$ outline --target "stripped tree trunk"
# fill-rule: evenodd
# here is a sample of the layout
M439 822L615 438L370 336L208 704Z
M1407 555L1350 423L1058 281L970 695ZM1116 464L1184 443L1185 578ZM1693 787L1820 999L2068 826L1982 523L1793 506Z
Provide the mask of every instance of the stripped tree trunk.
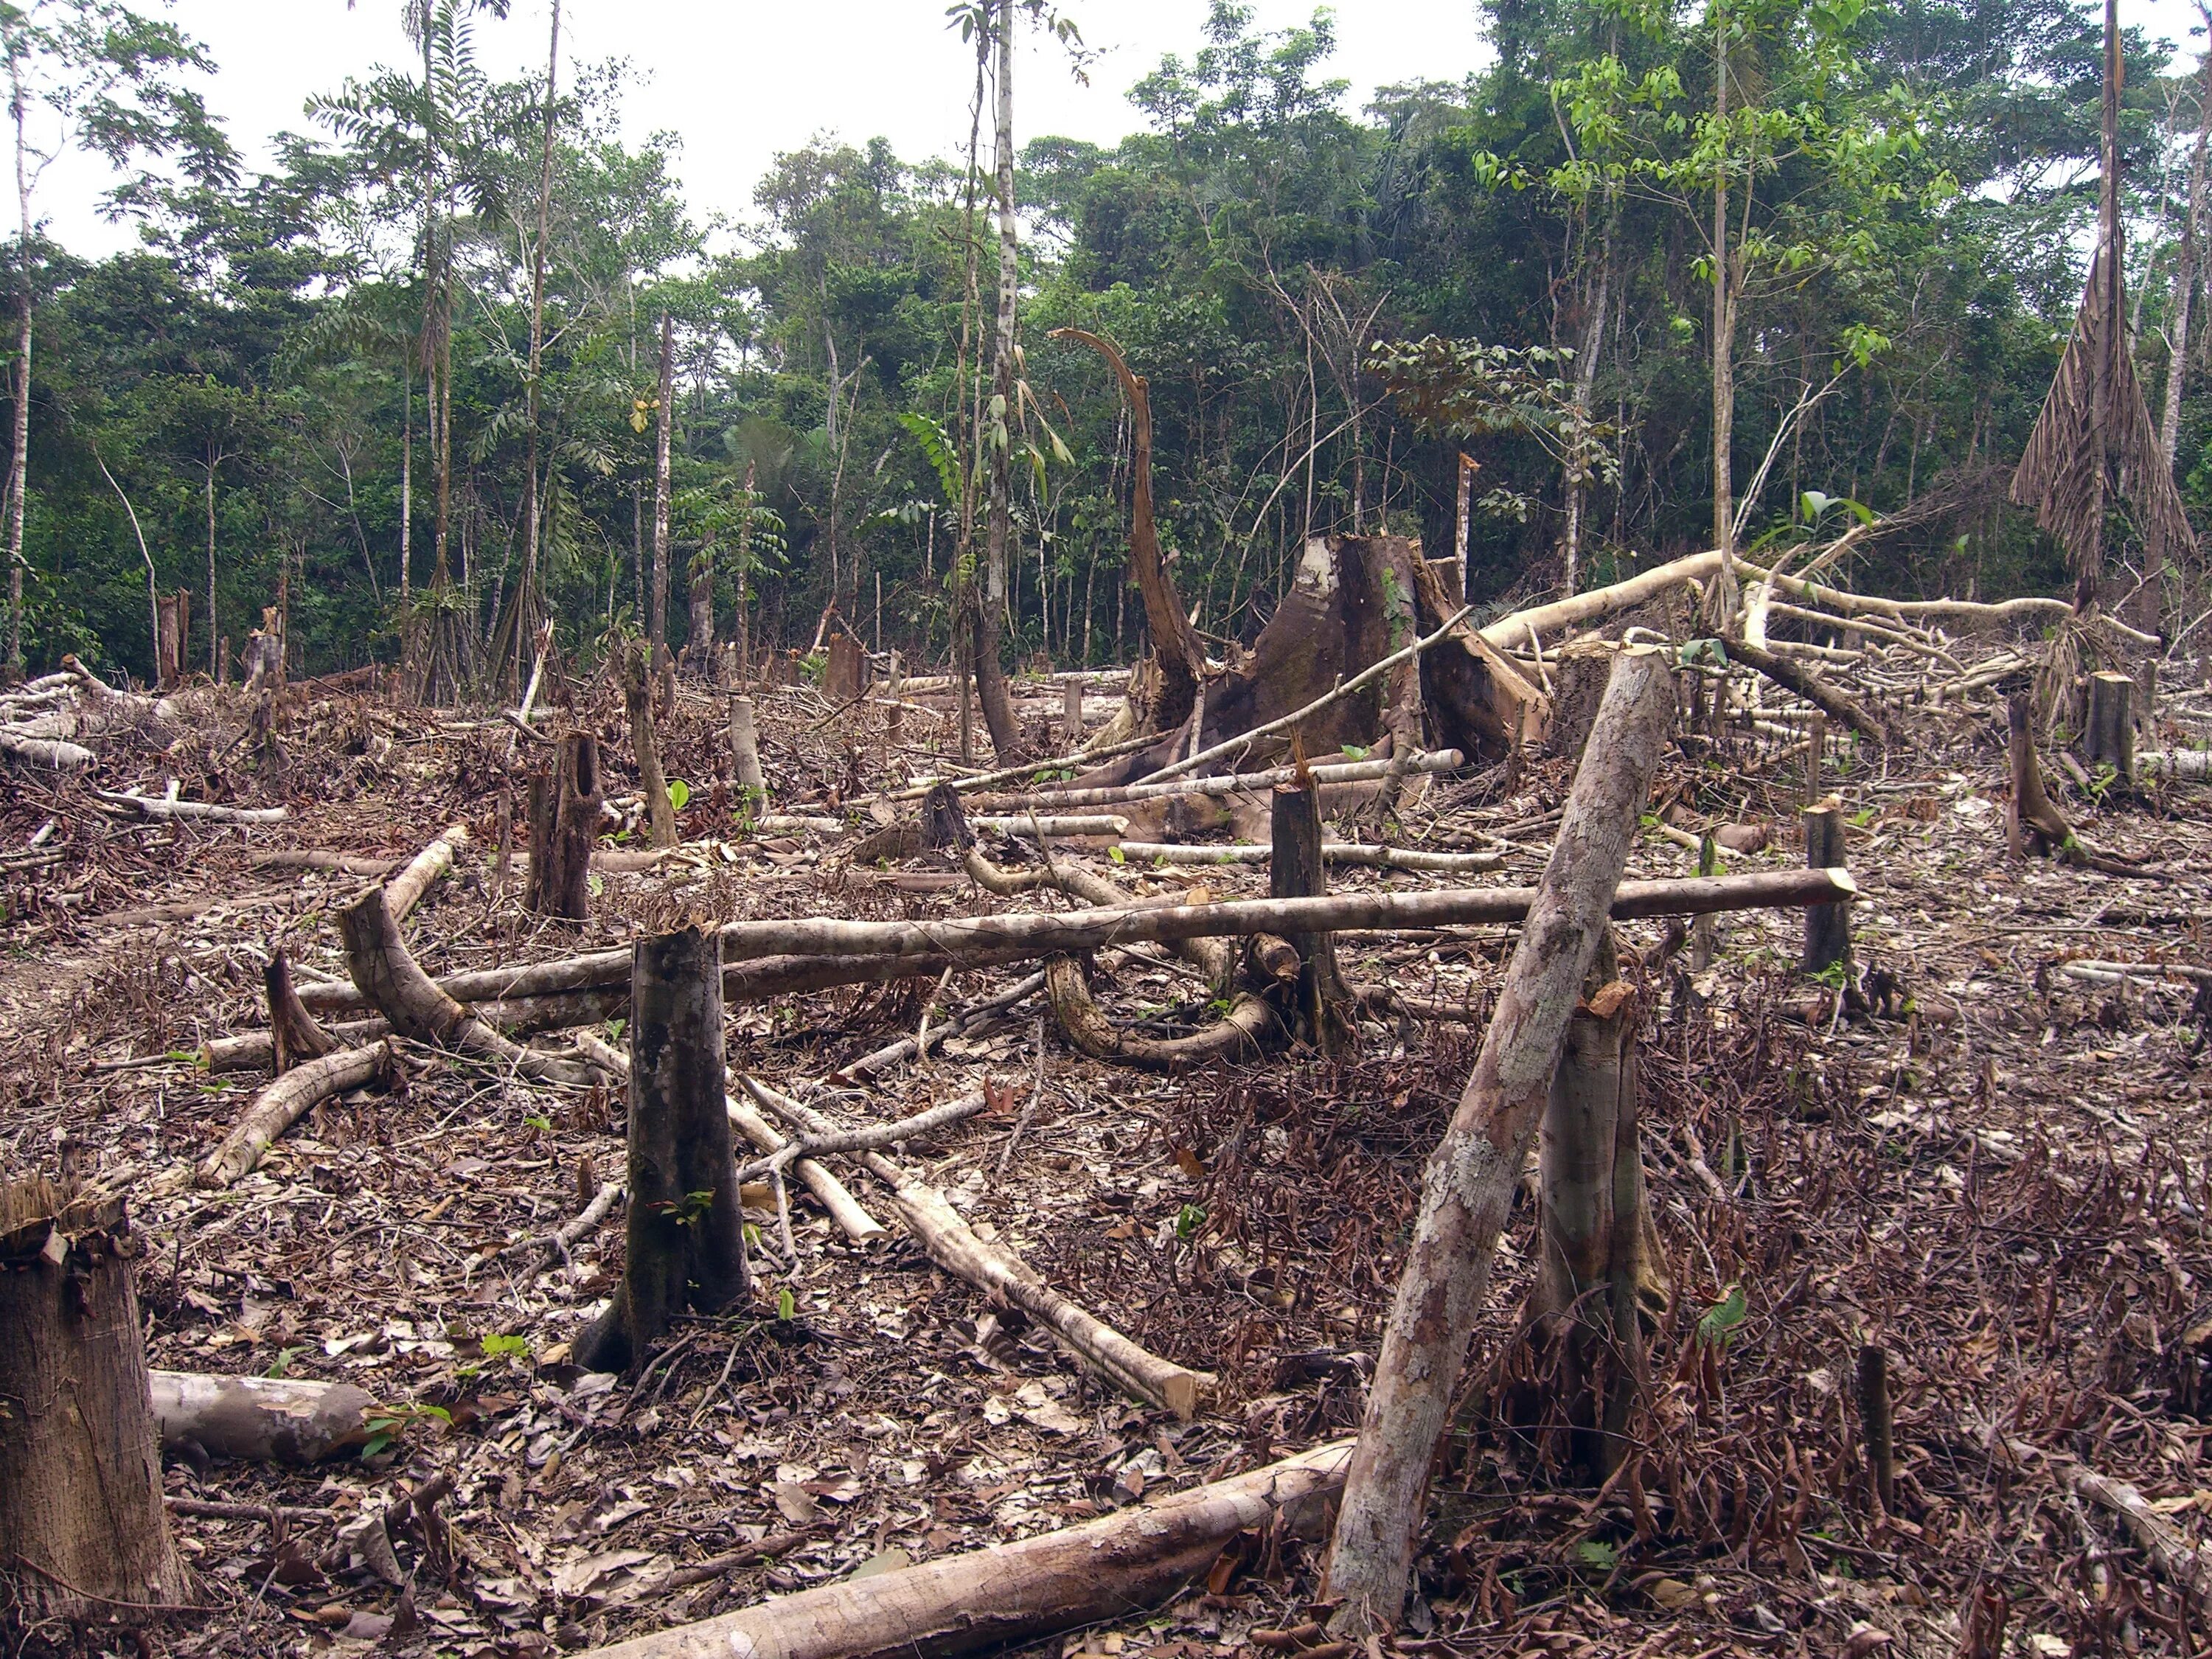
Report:
M0 1186L0 1583L15 1631L53 1620L89 1622L181 1602L185 1582L163 1509L156 1437L131 1261L142 1250L119 1199L74 1200L39 1177Z
M1332 1547L1328 1593L1342 1602L1331 1626L1342 1637L1363 1637L1394 1626L1402 1610L1430 1469L1475 1319L1486 1293L1494 1249L1548 1095L1566 1029L1601 937L1676 702L1672 673L1660 653L1638 649L1621 654L1583 757L1553 850L1504 983L1483 1046L1454 1117L1425 1171L1422 1204L1385 1334Z
M577 1338L572 1357L588 1370L629 1370L684 1310L714 1313L746 1298L750 1289L738 1192L725 1095L723 1006L719 943L713 930L687 928L638 942L635 949L631 1000L628 1174L630 1200L624 1279L611 1306Z

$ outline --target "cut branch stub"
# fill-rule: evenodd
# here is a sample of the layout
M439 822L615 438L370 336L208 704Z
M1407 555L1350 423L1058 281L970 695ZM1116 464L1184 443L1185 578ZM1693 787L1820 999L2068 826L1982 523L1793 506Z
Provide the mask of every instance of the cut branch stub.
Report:
M725 1093L723 1008L719 943L712 930L686 928L638 942L635 948L631 1004L628 1170L630 1202L624 1275L612 1304L577 1338L572 1352L577 1364L599 1370L628 1370L682 1312L714 1313L744 1299L750 1291L742 1218Z
M78 1200L36 1176L0 1185L0 1586L17 1631L52 1619L86 1625L181 1602L185 1580L163 1509L156 1436L131 1261L142 1250L120 1200Z

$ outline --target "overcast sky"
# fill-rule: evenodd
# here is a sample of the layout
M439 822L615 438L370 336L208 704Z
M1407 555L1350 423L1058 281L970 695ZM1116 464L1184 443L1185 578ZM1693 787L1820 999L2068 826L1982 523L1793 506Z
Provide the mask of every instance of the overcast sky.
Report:
M562 0L562 58L567 64L625 56L636 70L624 117L631 137L668 128L684 138L678 167L695 216L750 216L750 191L775 154L827 131L856 142L880 134L904 157L954 154L964 143L973 58L945 25L943 0ZM271 133L308 129L301 107L306 96L412 54L398 26L401 0L174 0L171 15L210 50L219 69L205 92L243 153L259 163ZM1199 46L1206 0L1060 0L1097 53L1087 87L1075 83L1058 51L1033 45L1016 70L1018 138L1048 133L1109 143L1135 124L1125 92L1168 52L1188 55ZM1420 78L1457 80L1486 56L1473 0L1352 0L1336 8L1339 45L1332 72L1350 81L1355 108L1380 86ZM54 167L40 187L38 205L55 236L79 252L99 253L129 244L131 231L102 223L93 207L108 180L104 169L81 161ZM508 21L479 20L478 58L494 76L543 76L548 0L515 0ZM2187 49L2194 9L2187 0L2121 0L2121 15ZM1311 15L1312 0L1253 0L1261 26L1283 27Z

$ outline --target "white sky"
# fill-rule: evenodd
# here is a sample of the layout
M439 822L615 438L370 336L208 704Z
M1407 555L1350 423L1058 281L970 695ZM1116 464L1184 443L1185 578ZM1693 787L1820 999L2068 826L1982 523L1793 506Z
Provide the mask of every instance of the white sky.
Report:
M678 166L694 216L750 217L750 192L775 155L825 131L857 143L880 134L905 158L955 154L964 143L973 58L945 22L942 0L563 0L562 52L565 64L626 56L637 71L624 117L631 137L668 128L684 139ZM280 129L309 130L301 106L306 96L412 54L399 27L400 0L173 0L172 15L209 49L220 69L205 94L250 161L264 160L267 138ZM1031 43L1016 72L1018 139L1048 133L1109 143L1137 124L1125 92L1169 51L1188 56L1200 46L1206 0L1060 0L1098 54L1086 87L1074 83L1058 50ZM1328 71L1350 81L1355 108L1380 85L1419 78L1457 80L1486 57L1473 0L1343 0L1335 7L1339 44ZM132 232L100 221L94 203L108 181L105 168L81 161L56 165L42 182L36 207L66 246L92 255L128 246ZM478 58L494 76L543 76L548 0L515 0L508 21L477 20ZM2121 18L2190 50L2190 0L2121 0ZM1254 0L1260 26L1274 29L1305 21L1313 0Z

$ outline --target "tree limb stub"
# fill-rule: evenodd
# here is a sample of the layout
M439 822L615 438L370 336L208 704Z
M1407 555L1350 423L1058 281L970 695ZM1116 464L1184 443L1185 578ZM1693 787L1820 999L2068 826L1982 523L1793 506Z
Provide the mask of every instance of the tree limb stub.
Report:
M1675 705L1674 676L1659 652L1632 649L1620 654L1577 769L1557 840L1500 991L1484 1042L1453 1118L1425 1171L1422 1203L1385 1333L1330 1553L1327 1594L1342 1601L1331 1628L1352 1640L1395 1626L1402 1610L1432 1459L1487 1285L1497 1243L1550 1090L1568 1023L1601 942Z

